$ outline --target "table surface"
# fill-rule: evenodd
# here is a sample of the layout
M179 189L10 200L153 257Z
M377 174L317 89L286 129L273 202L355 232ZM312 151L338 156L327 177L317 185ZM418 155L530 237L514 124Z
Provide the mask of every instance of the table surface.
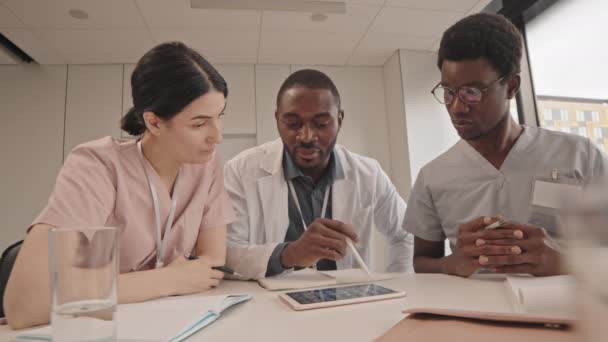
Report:
M473 299L481 309L490 309L509 305L506 301L504 294L496 292L499 287L491 283L497 279L472 280L441 275L405 274L393 279L376 282L384 287L406 291L406 297L402 298L305 311L293 311L277 297L279 292L266 291L255 282L235 281L224 281L218 288L199 294L202 296L235 293L248 293L252 295L252 299L225 312L219 320L190 337L187 341L244 340L265 341L284 340L292 342L303 341L372 341L382 336L399 323L406 315L400 312L407 306L422 302L449 302L450 306L469 305ZM445 285L446 281L466 282L472 293L479 291L484 293L484 298L477 298L467 295L456 296L448 291L438 289ZM19 332L13 331L7 326L0 326L0 341L11 341ZM426 323L427 328L433 326ZM428 297L432 292L433 298Z

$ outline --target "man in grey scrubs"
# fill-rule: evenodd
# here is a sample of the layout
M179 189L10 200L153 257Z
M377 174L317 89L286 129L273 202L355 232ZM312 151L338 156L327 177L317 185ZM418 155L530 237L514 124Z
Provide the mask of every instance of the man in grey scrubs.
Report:
M536 178L554 176L586 182L606 175L606 156L586 138L517 124L510 115L509 104L520 87L520 62L522 54L522 38L516 27L504 17L490 14L476 14L463 19L452 26L443 34L438 55L438 66L441 72L441 81L432 91L439 102L445 104L451 120L461 139L446 152L423 167L418 175L410 196L403 228L415 235L414 266L416 272L429 272L468 276L482 268L501 273L526 273L540 276L557 274L562 271L559 252L547 242L557 231L519 222L530 222L532 194ZM503 218L508 221L495 230L483 230L487 226ZM447 237L454 253L445 257L444 242Z

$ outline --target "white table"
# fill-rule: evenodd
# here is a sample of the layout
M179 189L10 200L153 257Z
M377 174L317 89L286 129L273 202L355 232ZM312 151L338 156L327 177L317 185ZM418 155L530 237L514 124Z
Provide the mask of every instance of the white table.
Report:
M450 306L470 305L472 300L478 302L478 309L489 309L508 304L492 280L482 282L442 275L406 274L394 279L376 283L393 289L406 291L407 297L403 298L352 305L297 312L292 310L277 297L278 292L271 292L264 289L255 282L225 281L217 288L199 295L214 295L232 293L250 293L254 298L224 313L220 319L192 336L188 341L287 341L291 342L304 341L371 341L381 336L406 316L400 312L408 305L414 305L417 301L449 303ZM466 282L470 292L464 295L456 296L446 288L446 281ZM0 341L11 341L18 333L3 325L0 329ZM484 298L476 298L475 293L484 293ZM434 298L429 298L431 292ZM443 294L437 296L438 291Z
M437 274L404 274L397 278L375 283L397 290L404 290L408 295L403 298L305 311L293 311L278 298L278 292L268 291L259 286L257 282L233 281L225 281L217 288L194 296L218 295L232 293L250 293L254 299L237 306L224 313L219 320L195 334L187 341L286 341L290 342L305 341L371 341L381 336L402 320L406 316L400 312L408 306L416 307L421 305L438 306L446 308L470 308L472 304L478 311L509 310L511 304L505 291L503 275L479 275L474 277L479 279L470 279ZM11 341L18 333L3 325L0 329L0 341ZM425 324L425 330L432 334L437 333L433 325ZM416 329L416 325L406 325L404 329ZM435 324L437 328L441 329L441 324Z

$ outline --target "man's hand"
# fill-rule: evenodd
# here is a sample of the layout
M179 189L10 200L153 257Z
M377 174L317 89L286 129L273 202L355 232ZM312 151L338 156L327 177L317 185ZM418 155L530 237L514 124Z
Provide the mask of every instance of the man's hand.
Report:
M505 256L487 256L487 262L482 263L482 265L493 268L495 272L504 273L521 273L530 274L536 276L547 276L560 274L562 272L561 265L561 258L560 254L545 243L545 240L549 238L546 232L543 228L531 225L511 223L506 223L502 225L505 229L518 230L523 232L524 238L517 241L510 239L492 241L491 243L495 245L508 245L517 244L523 252L519 255Z
M486 230L482 228L499 220L499 217L480 217L472 221L462 224L459 228L459 234L455 250L452 255L445 257L442 267L442 273L467 277L474 273L479 268L488 264L489 258L502 258L492 260L509 262L511 258L523 253L521 249L515 242L520 240L525 236L521 230L509 228ZM499 241L502 243L496 244L492 241Z
M325 259L338 260L345 256L347 247L346 240L348 237L357 243L357 235L355 234L352 226L335 220L321 218L314 220L298 240L287 244L281 255L281 262L284 268L290 268L297 266L306 267L314 265L321 259Z

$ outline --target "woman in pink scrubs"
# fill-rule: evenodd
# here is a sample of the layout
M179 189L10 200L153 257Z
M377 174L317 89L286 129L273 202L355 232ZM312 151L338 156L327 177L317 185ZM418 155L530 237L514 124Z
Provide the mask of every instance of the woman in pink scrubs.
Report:
M122 118L122 129L139 139L119 139L108 137L86 143L75 148L67 158L58 176L54 190L47 205L32 224L13 268L4 297L4 306L8 323L15 329L49 322L50 294L48 263L48 228L110 226L119 228L119 255L118 302L123 303L138 302L171 295L181 295L204 291L218 285L223 273L210 267L224 264L226 251L226 225L234 220L233 209L224 188L223 169L215 148L222 141L221 120L226 104L227 84L217 70L198 53L181 43L175 42L158 45L140 59L131 77L134 107ZM186 259L191 254L199 256L197 260ZM161 231L162 240L157 238L157 231Z

